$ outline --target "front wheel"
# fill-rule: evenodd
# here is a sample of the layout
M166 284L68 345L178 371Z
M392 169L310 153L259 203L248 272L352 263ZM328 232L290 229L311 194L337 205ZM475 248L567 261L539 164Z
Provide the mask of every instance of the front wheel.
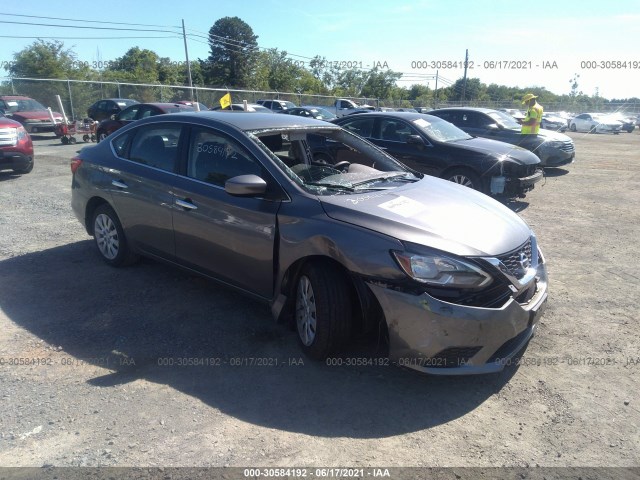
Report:
M315 360L322 360L339 349L347 342L351 329L352 309L349 286L342 273L332 266L321 266L317 264L309 264L302 271L297 282L295 297L295 315L298 339L305 354Z
M103 131L99 130L97 133L97 143L99 143L105 139L108 135Z
M134 262L136 257L129 248L123 229L115 211L108 204L104 204L97 207L93 215L93 233L96 246L101 256L105 262L112 266L121 266Z
M13 169L14 173L21 174L26 174L30 173L33 169L34 165L34 161L32 157L28 164L23 167L19 168L15 168Z
M443 178L457 184L465 186L479 191L483 191L482 185L480 180L478 176L473 172L469 170L465 169L455 169L448 172Z
M570 131L575 132L577 131L577 128L575 124L573 122L570 126Z

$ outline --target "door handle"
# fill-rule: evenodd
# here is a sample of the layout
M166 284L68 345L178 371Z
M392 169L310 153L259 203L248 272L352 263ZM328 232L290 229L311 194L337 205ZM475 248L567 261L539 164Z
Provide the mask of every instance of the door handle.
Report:
M112 180L111 184L116 187L118 188L127 189L128 187L129 186L125 183L121 181L117 180Z
M175 204L182 208L186 210L196 210L198 207L192 203L191 204L191 199L187 198L183 200L179 199L175 199Z

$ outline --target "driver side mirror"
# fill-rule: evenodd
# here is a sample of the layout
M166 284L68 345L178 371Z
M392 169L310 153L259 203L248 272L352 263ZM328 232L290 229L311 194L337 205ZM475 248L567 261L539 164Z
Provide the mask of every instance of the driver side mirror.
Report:
M225 183L225 191L229 194L235 196L256 196L264 194L267 189L267 184L263 179L256 175L251 174L249 175L242 175L230 178Z
M422 146L426 145L422 137L414 134L415 135L409 135L406 139L407 144L412 144Z

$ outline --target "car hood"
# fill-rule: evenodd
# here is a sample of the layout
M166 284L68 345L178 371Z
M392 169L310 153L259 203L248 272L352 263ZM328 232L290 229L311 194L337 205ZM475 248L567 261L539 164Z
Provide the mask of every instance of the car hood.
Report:
M537 138L541 139L548 142L553 141L558 141L563 142L572 141L570 137L566 135L556 131L541 128L537 134ZM507 129L515 132L520 133L520 129Z
M520 217L502 204L479 192L435 177L425 176L422 180L394 189L383 191L371 191L360 194L326 196L318 197L327 215L331 218L381 233L399 240L422 245L463 256L495 256L514 250L523 244L531 235L531 230Z
M14 112L11 116L22 118L26 120L28 119L39 120L50 120L49 116L48 111L22 111L18 112ZM57 112L52 112L55 119L62 119L62 115Z
M455 142L448 142L447 145L454 147L474 151L492 157L500 157L505 155L515 160L521 164L540 164L539 158L530 151L518 146L495 140L480 137L476 137L467 140L463 140Z

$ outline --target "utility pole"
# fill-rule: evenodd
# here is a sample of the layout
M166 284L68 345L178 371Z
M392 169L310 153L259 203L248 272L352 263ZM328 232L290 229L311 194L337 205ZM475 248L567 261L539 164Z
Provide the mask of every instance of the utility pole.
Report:
M434 103L433 108L437 108L438 94L438 78L439 72L438 70L436 71L435 84L434 99Z
M466 49L465 59L464 66L463 88L462 91L462 99L463 103L465 101L466 89L467 74L468 58L468 49Z
M182 27L184 44L187 67L190 92L190 96L192 103L194 100L193 87L191 71L189 58L188 53L187 42L185 28L184 19L182 19Z

